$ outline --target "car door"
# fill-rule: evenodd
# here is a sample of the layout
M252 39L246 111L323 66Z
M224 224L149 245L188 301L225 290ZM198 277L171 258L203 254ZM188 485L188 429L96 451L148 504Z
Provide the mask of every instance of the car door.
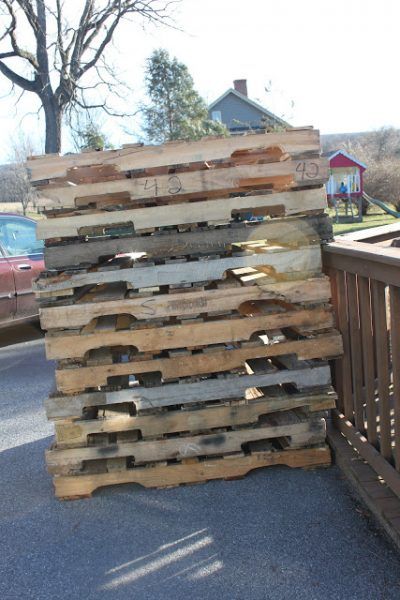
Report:
M23 217L11 216L7 216L0 219L0 237L13 273L16 295L16 318L23 318L33 316L38 313L38 309L32 287L32 280L36 278L43 269L43 243L36 240L36 223L32 220Z
M14 318L16 311L16 293L13 272L10 264L4 254L4 252L0 245L0 323L4 323L10 321Z

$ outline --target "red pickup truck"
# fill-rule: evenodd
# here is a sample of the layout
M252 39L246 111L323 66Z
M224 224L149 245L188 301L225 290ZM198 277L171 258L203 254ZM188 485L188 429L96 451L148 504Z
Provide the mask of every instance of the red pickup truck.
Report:
M7 326L38 318L38 308L32 288L32 281L44 270L43 251L43 242L36 240L36 221L19 215L4 213L0 213L0 327Z

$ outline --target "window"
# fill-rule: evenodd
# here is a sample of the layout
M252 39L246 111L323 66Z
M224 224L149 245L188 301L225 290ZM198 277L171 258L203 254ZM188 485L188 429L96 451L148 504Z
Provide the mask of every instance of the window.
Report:
M43 242L36 239L36 223L24 219L2 218L0 221L0 243L9 256L16 256L43 253Z
M222 120L221 111L212 111L211 115L212 119L213 120L218 122L222 122Z

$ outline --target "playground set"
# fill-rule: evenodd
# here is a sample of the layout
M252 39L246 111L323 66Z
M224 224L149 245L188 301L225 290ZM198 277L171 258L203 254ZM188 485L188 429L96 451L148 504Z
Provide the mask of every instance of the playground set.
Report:
M329 204L335 211L335 223L363 222L363 203L377 206L385 212L393 217L400 218L400 213L392 209L383 202L368 195L364 190L363 175L367 166L352 156L342 150L325 152L323 155L329 159L329 179L326 185L327 195Z

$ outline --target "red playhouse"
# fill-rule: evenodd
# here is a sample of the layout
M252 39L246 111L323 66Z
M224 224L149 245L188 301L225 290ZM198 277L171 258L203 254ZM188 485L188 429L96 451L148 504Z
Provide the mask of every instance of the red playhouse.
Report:
M349 207L353 218L353 203L359 208L359 217L362 217L361 210L362 197L364 192L363 185L363 174L367 167L354 157L342 150L338 150L323 153L329 159L330 171L330 175L329 180L326 185L328 200L330 204L334 206L338 213L340 200L344 201L347 216Z

